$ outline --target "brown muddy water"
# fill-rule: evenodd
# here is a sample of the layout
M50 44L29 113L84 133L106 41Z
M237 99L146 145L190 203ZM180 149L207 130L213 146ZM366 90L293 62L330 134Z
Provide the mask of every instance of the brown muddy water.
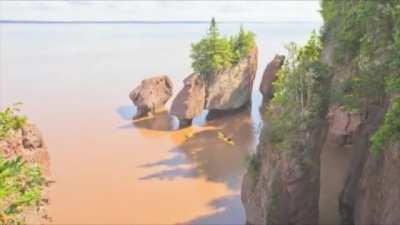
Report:
M263 24L243 24L256 33L259 50L259 65L251 109L220 118L206 120L206 112L194 121L193 127L177 131L177 120L164 113L154 118L134 123L130 120L136 111L127 94L145 78L153 74L168 74L175 84L174 94L182 87L182 81L190 72L190 43L198 40L207 28L207 24L109 24L105 25L63 24L0 24L1 84L0 106L4 107L15 102L23 102L22 110L41 129L50 152L52 173L55 181L50 191L49 213L53 224L175 224L179 223L202 224L244 224L245 216L240 201L241 178L244 172L243 162L246 155L255 149L261 122L259 113L260 97L258 90L261 75L268 61L277 53L285 53L283 46L290 41L304 43L312 30L319 27L320 23L267 23ZM238 31L240 24L221 24L221 31L227 34ZM235 145L229 145L218 139L218 131L234 139Z

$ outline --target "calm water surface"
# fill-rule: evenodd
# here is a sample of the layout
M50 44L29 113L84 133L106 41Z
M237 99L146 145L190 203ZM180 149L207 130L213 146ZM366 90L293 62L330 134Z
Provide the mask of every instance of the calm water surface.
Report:
M303 44L312 30L319 27L318 23L267 23L263 24L243 24L256 33L259 50L259 65L251 110L217 119L206 119L206 113L196 118L194 127L176 131L177 121L165 113L152 119L132 123L131 118L135 112L127 94L144 79L154 74L168 74L174 82L176 94L182 86L182 81L190 72L190 44L200 38L207 28L207 24L38 24L0 24L0 107L23 101L22 109L42 131L50 152L53 176L56 182L51 188L49 213L55 224L171 224L182 223L205 224L244 224L245 218L240 201L241 178L244 172L243 161L247 153L255 150L260 123L259 107L261 98L258 89L261 75L268 61L277 53L285 53L283 45L292 40ZM221 33L230 34L239 30L239 24L221 24ZM234 146L228 145L217 138L218 131L232 137L235 142Z

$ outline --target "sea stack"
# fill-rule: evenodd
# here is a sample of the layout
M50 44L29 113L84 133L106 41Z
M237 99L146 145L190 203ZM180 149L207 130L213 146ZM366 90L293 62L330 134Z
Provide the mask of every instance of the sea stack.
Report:
M280 69L284 63L285 59L285 55L275 55L275 56L271 62L269 63L264 71L260 87L260 92L262 93L263 97L263 101L266 102L270 100L273 96L273 82L275 82L277 78L277 74Z
M249 104L251 101L252 90L257 68L257 49L255 46L248 54L248 55L241 60L234 66L232 68L212 73L206 77L206 109L219 111L234 110L241 108Z
M163 109L165 104L171 97L173 93L173 86L172 82L169 77L165 75L155 76L151 78L143 80L140 85L130 92L129 96L133 103L137 108L137 113L133 119L138 119L147 116L150 112L153 113Z
M179 119L181 128L186 127L191 125L193 118L201 114L204 108L205 102L205 84L202 75L194 73L187 77L184 81L184 86L180 92L176 96L172 104L170 113L175 116Z

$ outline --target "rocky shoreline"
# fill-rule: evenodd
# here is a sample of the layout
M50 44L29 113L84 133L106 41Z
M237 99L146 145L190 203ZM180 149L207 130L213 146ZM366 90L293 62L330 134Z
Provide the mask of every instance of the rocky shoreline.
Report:
M42 167L43 174L50 178L50 168L50 160L49 153L44 141L41 133L35 124L27 123L21 129L17 130L10 136L4 139L0 139L0 150L2 155L6 158L11 158L16 156L20 156L25 161L32 164L36 164Z
M45 224L49 222L49 218L47 214L46 205L48 201L49 193L49 186L52 181L52 176L50 168L50 156L42 135L38 128L33 123L26 123L20 129L13 131L8 137L0 139L0 154L7 159L14 159L17 157L21 157L23 161L30 165L35 165L41 167L41 172L46 181L46 185L41 196L44 204L35 209L28 209L23 215L27 224Z

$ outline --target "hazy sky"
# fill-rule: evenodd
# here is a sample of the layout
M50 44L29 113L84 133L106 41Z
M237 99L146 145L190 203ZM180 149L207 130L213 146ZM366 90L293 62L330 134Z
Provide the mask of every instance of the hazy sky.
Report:
M268 22L295 21L320 22L321 20L319 13L319 1L284 1L280 0L258 1L149 1L92 1L94 0L82 1L71 0L63 1L12 1L2 0L0 3L0 19L15 20L120 20L161 21L208 21L211 17L215 16L218 21L259 21Z

